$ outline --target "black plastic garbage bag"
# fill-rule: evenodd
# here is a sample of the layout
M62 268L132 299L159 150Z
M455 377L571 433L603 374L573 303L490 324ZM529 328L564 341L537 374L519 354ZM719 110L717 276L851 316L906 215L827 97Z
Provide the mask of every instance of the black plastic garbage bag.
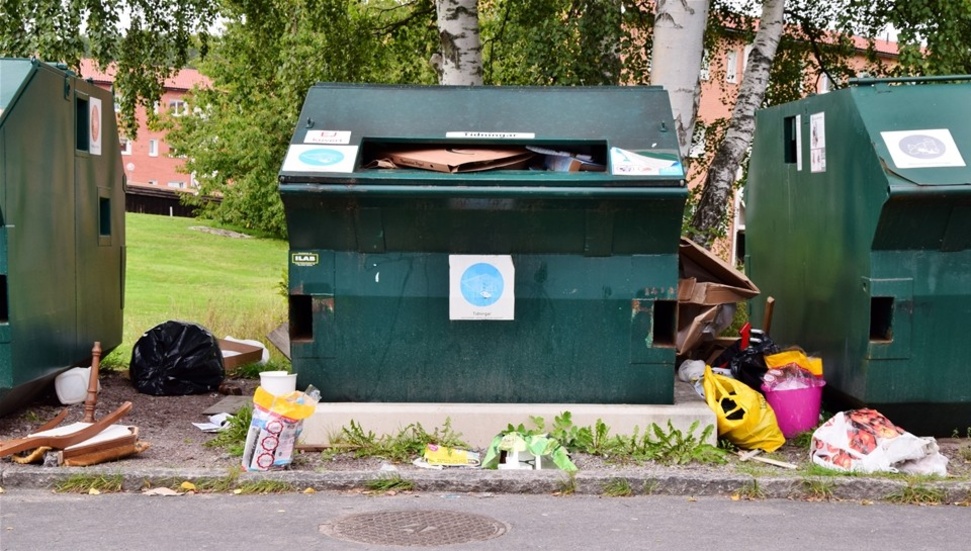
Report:
M730 368L734 378L762 394L761 386L764 376L768 369L764 356L774 354L782 350L766 334L757 339L753 339L747 347L741 348L741 340L737 341L724 351L712 362L712 366Z
M159 396L189 395L216 391L225 376L222 357L217 340L207 329L195 324L168 320L146 332L134 345L129 368L132 383L139 392Z

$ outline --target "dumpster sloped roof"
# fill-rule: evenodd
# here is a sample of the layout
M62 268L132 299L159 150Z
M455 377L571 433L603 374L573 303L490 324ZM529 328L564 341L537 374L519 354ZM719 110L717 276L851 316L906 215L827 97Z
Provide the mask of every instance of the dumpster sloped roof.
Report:
M908 183L920 186L954 186L971 185L971 126L965 122L971 119L971 82L960 83L880 84L860 86L852 89L856 104L875 152L888 175L898 184Z

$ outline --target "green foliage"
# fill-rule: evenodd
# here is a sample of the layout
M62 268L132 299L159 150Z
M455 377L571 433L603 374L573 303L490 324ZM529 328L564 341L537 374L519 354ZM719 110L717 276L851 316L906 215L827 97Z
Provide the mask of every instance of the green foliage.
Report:
M121 475L92 475L80 473L72 475L66 479L58 482L54 484L54 491L60 493L89 493L93 491L103 493L113 493L122 491L124 479Z
M534 434L547 434L569 450L600 456L616 461L632 461L636 462L653 461L669 464L682 464L695 463L720 464L727 462L725 451L706 443L714 430L712 425L705 427L697 437L694 433L701 425L697 421L692 424L686 434L674 427L669 419L666 430L653 423L645 434L640 435L636 427L633 435L610 436L608 426L599 418L593 427L578 427L573 424L571 412L567 411L554 418L553 426L547 430L543 417L532 417L531 421L536 425L536 429L528 429L521 424L517 427L509 424L505 432L518 432L525 435Z
M834 495L833 485L829 481L816 478L807 478L802 481L803 492L807 500L812 501L829 501L833 499Z
M93 57L102 68L114 64L115 83L121 105L122 126L129 137L134 138L137 132L136 109L140 104L152 114L152 105L162 95L163 81L181 67L185 66L195 53L206 54L209 41L209 29L216 19L220 4L219 0L156 0L149 3L142 0L82 0L67 2L60 0L0 0L0 56L21 57L36 57L49 62L61 62L78 72L82 57ZM120 26L122 13L127 17L127 27Z
M629 497L635 495L629 481L625 478L613 478L605 484L603 491L603 495L611 497Z
M185 202L198 207L203 215L223 222L280 236L286 235L284 211L277 189L277 176L307 91L317 82L432 82L433 73L425 58L415 54L434 45L434 7L430 0L361 3L342 0L282 0L269 4L232 0L224 3L225 32L213 42L210 54L198 67L212 81L209 85L192 90L186 101L195 107L189 115L165 119L170 144L186 158L184 171L194 174L199 185L199 196L184 195ZM222 197L218 203L208 199L213 196Z
M715 428L711 425L707 426L697 438L693 434L700 424L696 421L692 424L687 435L677 429L668 421L668 431L653 423L643 436L639 436L636 429L633 435L615 437L610 448L610 453L622 460L631 460L636 462L653 461L668 464L704 463L719 464L727 462L726 453L722 450L705 442Z
M360 424L352 420L348 427L342 427L340 434L331 439L331 443L336 449L352 451L356 457L380 457L396 463L403 463L422 455L427 444L436 444L442 446L456 448L468 448L467 444L461 440L461 434L453 432L450 419L446 419L444 427L437 427L430 434L418 423L409 424L395 435L377 435L372 431L365 431Z
M908 483L905 487L898 491L886 496L886 500L893 503L919 505L938 505L944 503L947 498L946 491L941 488L930 487L915 483Z
M242 457L244 451L245 443L252 419L252 407L247 406L239 409L234 416L229 418L229 426L220 432L216 433L215 437L203 444L208 447L216 447L225 449L231 456Z
M382 476L368 481L366 484L368 490L379 492L402 491L410 491L414 489L414 483L401 477L400 474L395 473L390 475Z
M751 500L760 500L765 498L765 494L760 485L757 479L754 478L737 490L733 497Z

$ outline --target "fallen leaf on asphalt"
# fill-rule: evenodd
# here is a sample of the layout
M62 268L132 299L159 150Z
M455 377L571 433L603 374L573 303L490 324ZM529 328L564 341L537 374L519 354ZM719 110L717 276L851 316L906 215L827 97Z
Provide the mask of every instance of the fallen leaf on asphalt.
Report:
M100 491L95 488L90 488L88 492L89 495L100 495L101 493Z
M698 501L697 498L696 498L692 496L687 499L687 501L693 503Z
M303 492L305 494L312 494L316 493L316 490L315 489L311 487L307 487Z
M736 493L733 493L731 496L731 500L734 501L739 501L741 498L740 494Z
M181 483L180 488L186 491L196 491L196 486L192 483L188 481L183 481L185 482Z

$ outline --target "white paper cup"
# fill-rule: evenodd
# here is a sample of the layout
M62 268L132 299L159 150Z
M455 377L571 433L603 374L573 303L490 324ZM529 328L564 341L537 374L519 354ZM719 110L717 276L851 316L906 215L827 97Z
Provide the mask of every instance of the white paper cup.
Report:
M279 371L264 371L260 373L260 386L269 393L275 395L283 395L296 391L296 374L281 370Z

